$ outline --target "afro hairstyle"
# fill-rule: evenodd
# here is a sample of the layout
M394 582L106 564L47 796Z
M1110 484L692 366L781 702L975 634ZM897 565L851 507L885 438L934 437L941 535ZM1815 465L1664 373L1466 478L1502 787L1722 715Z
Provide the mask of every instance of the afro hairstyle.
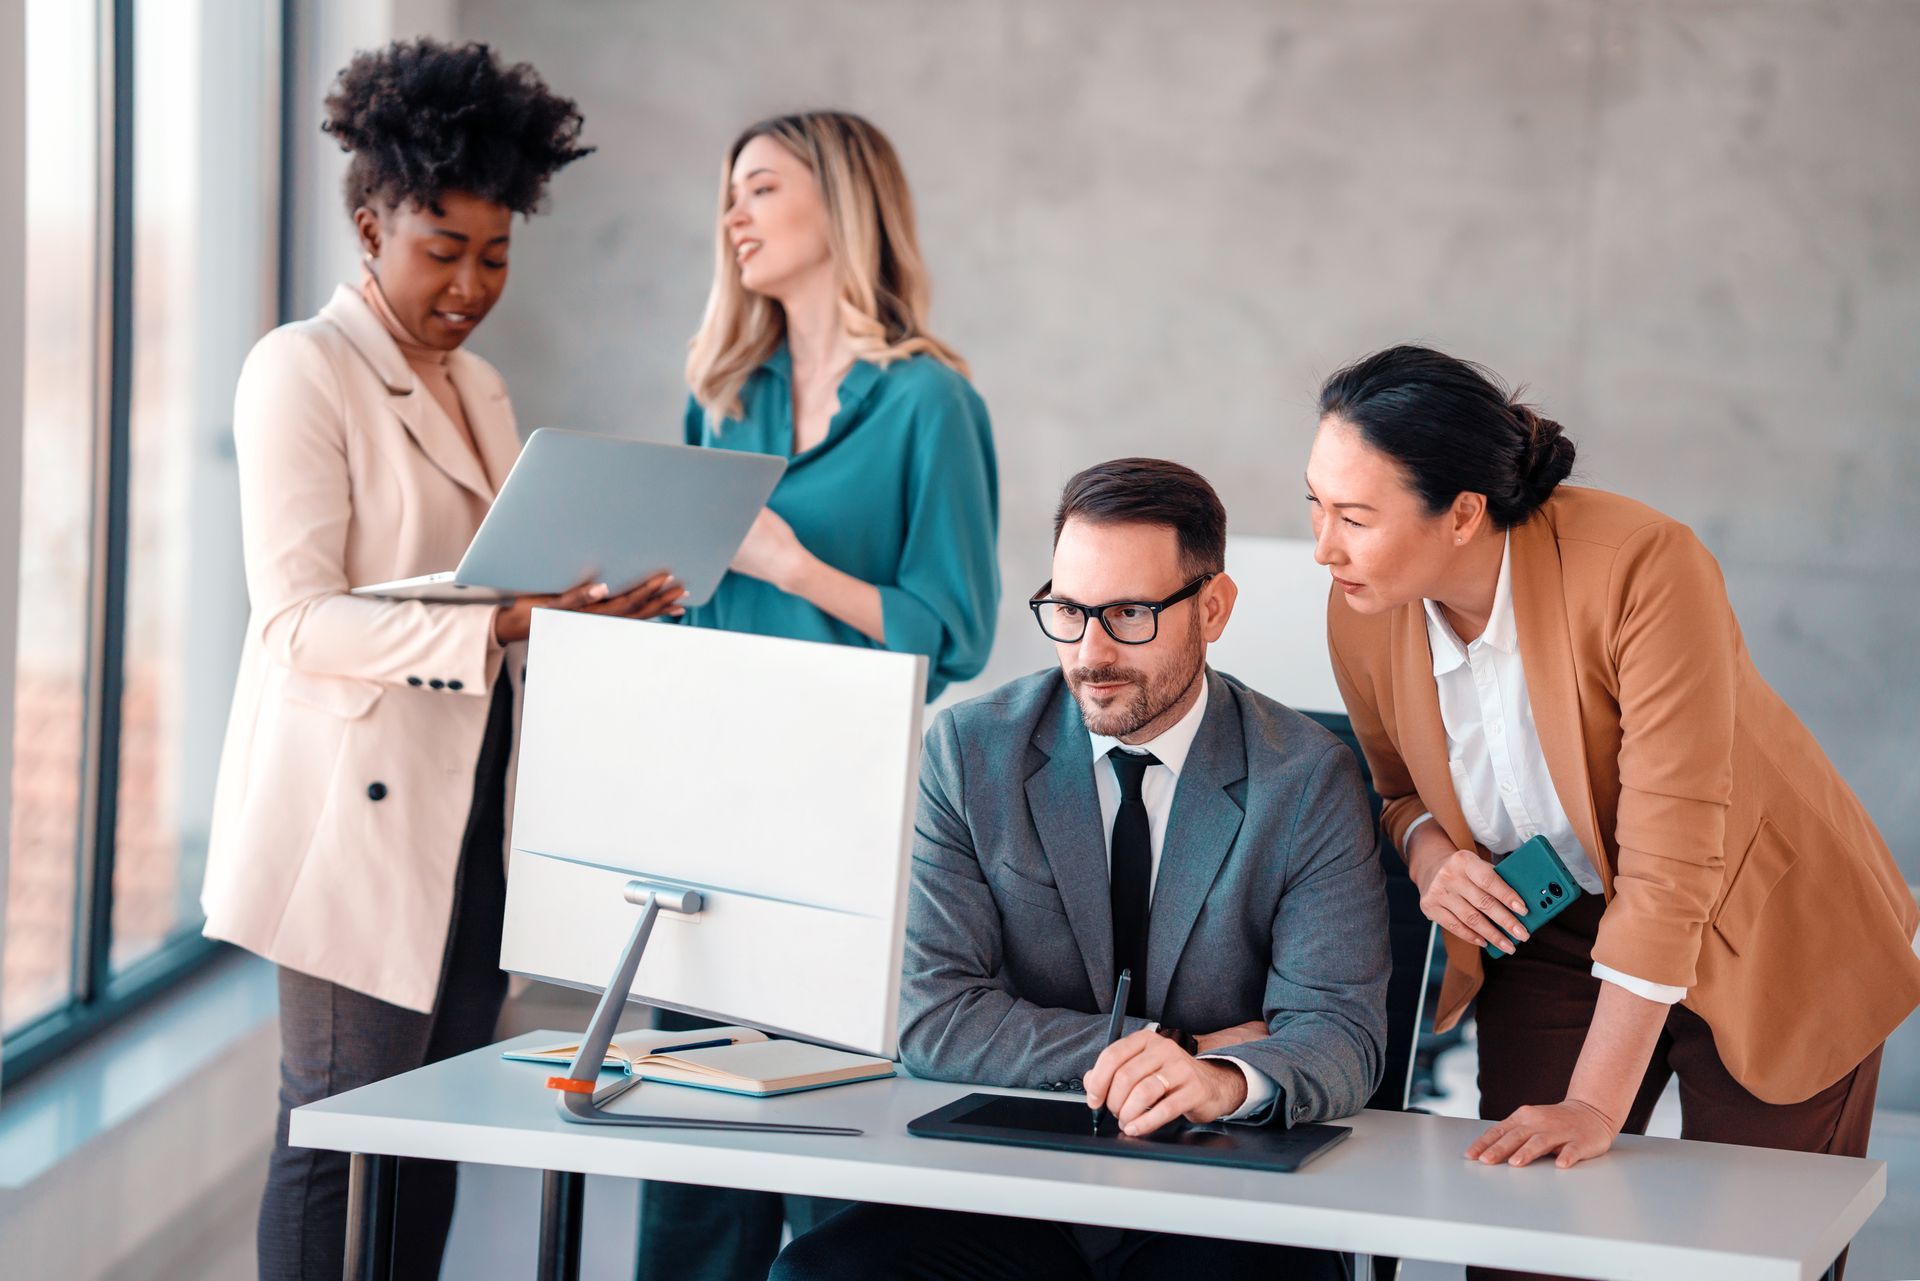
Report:
M325 99L326 119L321 127L352 155L344 185L348 211L377 202L391 208L404 203L433 210L443 192L463 192L526 216L541 207L548 179L555 171L595 149L577 144L583 121L574 101L552 93L531 64L503 65L489 46L478 42L455 46L423 38L356 53Z

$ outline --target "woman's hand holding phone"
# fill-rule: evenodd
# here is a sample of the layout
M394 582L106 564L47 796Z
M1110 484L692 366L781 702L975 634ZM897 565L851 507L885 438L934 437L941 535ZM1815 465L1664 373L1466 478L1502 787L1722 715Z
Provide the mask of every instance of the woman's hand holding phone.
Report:
M1408 869L1420 892L1421 912L1449 933L1476 946L1492 945L1509 955L1516 950L1510 938L1525 941L1530 935L1518 918L1526 913L1520 897L1486 860L1473 851L1455 849L1435 821L1417 827L1408 841Z
M532 610L539 608L549 608L635 619L648 619L662 615L677 616L685 614L681 602L687 594L684 586L667 571L660 571L621 595L611 595L607 584L590 579L565 592L552 595L522 597L496 610L494 636L502 644L525 640L530 632Z

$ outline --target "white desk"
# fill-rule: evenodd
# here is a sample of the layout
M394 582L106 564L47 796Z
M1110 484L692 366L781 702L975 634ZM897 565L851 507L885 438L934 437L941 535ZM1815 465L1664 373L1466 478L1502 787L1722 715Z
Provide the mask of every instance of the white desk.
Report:
M1885 1197L1884 1162L1626 1136L1605 1159L1573 1169L1482 1167L1459 1155L1482 1127L1477 1121L1374 1111L1349 1119L1353 1135L1300 1173L1285 1175L915 1138L905 1124L972 1088L903 1077L762 1101L668 1086L642 1085L619 1100L621 1110L702 1117L792 1120L863 1128L862 1138L586 1127L560 1121L541 1066L503 1062L496 1046L297 1109L290 1120L293 1144L355 1153L347 1277L384 1280L394 1158L420 1157L547 1170L540 1276L558 1278L577 1273L581 1177L588 1174L757 1189L1305 1246L1355 1253L1554 1271L1606 1279L1693 1278L1699 1281L1804 1281L1821 1275ZM564 1041L569 1033L539 1032L502 1044L518 1046Z

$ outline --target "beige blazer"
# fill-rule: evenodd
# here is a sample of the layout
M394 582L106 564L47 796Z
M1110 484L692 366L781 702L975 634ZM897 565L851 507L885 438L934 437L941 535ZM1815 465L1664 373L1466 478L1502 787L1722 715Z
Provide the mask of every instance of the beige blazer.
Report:
M1588 488L1565 487L1511 535L1513 605L1534 716L1555 790L1585 849L1595 852L1607 902L1593 958L1621 972L1689 989L1684 1003L1707 1022L1729 1073L1758 1097L1773 1104L1803 1101L1850 1071L1920 1003L1920 960L1911 948L1920 913L1883 838L1811 734L1754 669L1713 557L1687 527L1633 500ZM1453 787L1423 609L1418 602L1381 615L1361 616L1333 591L1327 621L1336 677L1385 806L1381 821L1400 850L1412 821L1428 810L1458 848L1476 848ZM1481 951L1447 935L1448 969L1437 1016L1443 1029L1457 1020L1482 981Z
M493 608L352 598L349 587L450 569L458 563L520 446L504 383L491 365L461 349L448 367L486 466L412 371L381 322L355 290L342 286L316 318L280 327L256 344L239 377L234 420L250 615L217 785L202 901L208 936L228 940L279 964L420 1012L434 1004L453 899L453 886L493 684L504 667L517 685L524 646L501 648L492 638Z

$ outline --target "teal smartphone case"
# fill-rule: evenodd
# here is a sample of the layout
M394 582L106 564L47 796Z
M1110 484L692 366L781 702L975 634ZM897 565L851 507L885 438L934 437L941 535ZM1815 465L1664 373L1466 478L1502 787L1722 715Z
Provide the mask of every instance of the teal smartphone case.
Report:
M1581 889L1548 840L1542 836L1534 836L1494 865L1494 869L1519 895L1528 908L1521 919L1531 935L1580 897ZM1482 948L1489 957L1496 959L1508 955L1491 944ZM1517 947L1525 945L1503 932L1504 936Z

